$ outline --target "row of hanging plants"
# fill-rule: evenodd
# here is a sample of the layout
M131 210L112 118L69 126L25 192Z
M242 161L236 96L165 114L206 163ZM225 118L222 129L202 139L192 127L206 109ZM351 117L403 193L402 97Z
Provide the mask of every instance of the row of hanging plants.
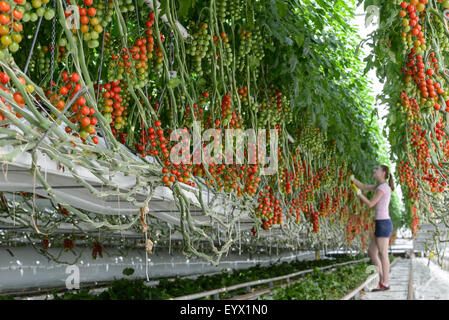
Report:
M447 201L448 197L449 149L448 129L449 113L449 72L447 68L449 48L448 35L449 3L445 1L426 0L394 1L366 0L363 5L373 14L379 13L379 29L371 35L370 44L375 50L368 58L367 69L376 68L377 74L385 83L381 100L390 106L387 118L387 125L389 129L389 138L397 168L397 177L401 184L407 213L406 218L415 236L423 222L448 227ZM440 228L437 228L433 242L437 253L443 252L441 245Z
M163 186L171 189L180 215L180 226L175 228L182 233L186 252L214 262L242 237L257 241L272 241L259 236L272 229L281 231L276 241L297 248L301 240L308 248L320 248L327 245L365 247L373 229L373 220L370 212L349 189L350 174L368 182L375 166L389 161L377 121L362 64L355 54L358 41L355 30L350 24L354 14L355 1L310 1L241 0L163 0L156 9L152 1L134 0L63 0L43 1L9 0L0 2L1 44L0 77L1 145L14 148L2 158L12 162L20 152L31 152L33 157L32 174L47 191L53 207L52 213L25 209L3 197L6 217L31 215L32 220L18 219L37 233L28 235L36 241L43 241L44 253L54 241L71 240L70 235L51 235L60 223L86 223L105 232L129 229L145 233L152 239L168 240L169 227L149 224L146 210L131 216L107 215L83 211L65 203L53 191L36 165L37 149L61 164L61 169L72 173L77 182L99 197L113 196L126 201L139 190ZM258 160L255 164L246 160L241 164L213 164L171 163L170 153L175 143L169 136L176 128L187 132L231 129L274 129L278 136L279 167L274 175L262 175L263 162L260 154L248 148L244 156L254 155ZM137 177L136 186L125 194L107 178L109 172L98 168L95 162L112 171ZM211 221L209 226L197 226L191 214L191 202L184 193L194 187L200 208ZM91 171L110 191L99 190L76 174L74 163ZM239 217L248 213L255 220L251 232L240 232ZM80 28L73 28L65 21L75 21L76 13L70 6L78 6ZM200 196L205 189L214 192L214 200L208 203ZM391 212L398 228L402 222L397 204ZM225 230L225 235L217 245L216 223ZM101 239L85 234L95 243L94 252L99 253ZM149 193L145 202L133 201L138 207L146 207L153 194ZM21 198L33 200L36 194L22 193ZM127 152L121 145L126 145L139 159ZM224 148L218 150L218 156L225 157ZM192 141L186 141L186 148L192 148ZM225 214L219 212L219 206L226 208ZM39 141L45 135L49 140Z

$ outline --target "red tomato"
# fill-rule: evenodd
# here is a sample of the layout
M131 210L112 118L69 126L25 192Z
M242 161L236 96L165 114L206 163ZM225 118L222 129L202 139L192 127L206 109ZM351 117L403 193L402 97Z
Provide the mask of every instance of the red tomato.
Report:
M69 91L67 87L64 86L60 88L59 93L62 95L66 95L68 92Z
M1 12L5 12L5 13L9 12L11 8L9 4L5 1L0 1L0 10Z
M96 9L94 7L90 7L87 11L88 15L90 16L94 16L96 13Z
M76 84L74 88L74 90L75 94L77 92L81 89L81 85L80 84Z
M19 104L23 104L24 102L24 100L22 94L19 92L15 92L13 95L15 101Z
M80 97L77 101L77 104L81 106L85 105L86 103L86 99L84 97Z
M23 13L15 9L13 11L13 15L16 20L18 20L22 19L23 15Z
M1 72L0 73L0 82L3 84L5 84L9 83L10 79L9 75L5 73Z
M71 77L71 81L76 83L77 82L78 82L80 77L79 76L77 73L72 73Z
M86 117L83 117L80 122L81 122L81 126L84 127L86 127L90 125L90 118Z
M85 106L84 105L81 109L81 113L84 117L85 116L89 115L90 111L89 107Z

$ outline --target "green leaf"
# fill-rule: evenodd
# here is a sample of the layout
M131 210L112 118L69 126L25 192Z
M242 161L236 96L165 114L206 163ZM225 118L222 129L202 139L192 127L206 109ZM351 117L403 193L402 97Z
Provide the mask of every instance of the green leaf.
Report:
M178 11L178 15L181 17L186 17L189 12L189 10L192 6L192 0L183 0L179 2L180 4L179 10Z
M276 7L277 5L277 11L280 17L285 18L287 14L288 10L288 5L283 1L277 1Z
M294 38L298 46L298 48L301 48L304 42L304 34L302 32L298 32L295 36Z

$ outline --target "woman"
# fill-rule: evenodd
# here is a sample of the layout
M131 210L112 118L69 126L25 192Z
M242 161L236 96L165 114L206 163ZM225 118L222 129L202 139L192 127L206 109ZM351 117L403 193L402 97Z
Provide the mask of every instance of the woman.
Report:
M381 165L374 170L374 177L379 184L376 186L363 184L351 175L351 180L356 186L362 190L371 191L375 192L374 197L370 200L362 194L360 190L357 190L357 194L364 203L370 208L375 208L375 231L374 236L369 246L368 253L372 262L377 268L379 272L379 287L372 291L381 291L390 289L389 284L389 274L390 264L388 252L389 238L393 230L393 225L389 215L389 205L391 193L394 189L393 179L388 166Z

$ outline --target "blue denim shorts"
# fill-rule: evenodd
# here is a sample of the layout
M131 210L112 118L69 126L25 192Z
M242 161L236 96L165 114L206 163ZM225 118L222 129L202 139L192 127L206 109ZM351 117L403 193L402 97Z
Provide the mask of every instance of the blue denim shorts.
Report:
M393 230L393 225L391 219L385 219L381 220L375 220L375 231L374 235L377 237L386 237L386 238L390 237L391 234Z

